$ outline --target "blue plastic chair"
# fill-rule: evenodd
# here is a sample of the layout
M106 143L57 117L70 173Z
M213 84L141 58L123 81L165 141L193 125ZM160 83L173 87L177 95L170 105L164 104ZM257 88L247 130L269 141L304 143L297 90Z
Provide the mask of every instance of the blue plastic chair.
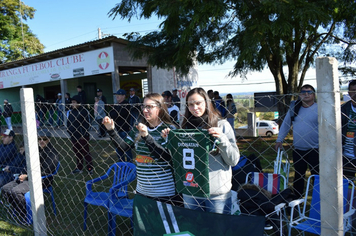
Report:
M131 225L133 225L133 221L132 217L133 213L133 199L129 199L128 197L121 197L120 194L120 189L129 184L132 180L130 181L128 180L114 186L110 189L110 196L108 212L108 235L111 236L115 236L116 234L116 215L119 215L123 217L129 217L131 221ZM119 193L119 195L116 194Z
M27 213L26 212L27 218L27 222L28 224L32 224L33 222L32 215L31 202L30 195L30 191L25 194L26 203L26 207ZM56 216L57 215L53 189L52 185L44 189L43 190L44 193L49 193L51 196L52 204L53 208L53 212ZM58 171L60 166L60 162L58 162L56 169L53 173L45 176L42 176L42 179L48 178L53 176L56 175Z
M306 196L302 199L298 199L288 203L291 208L291 218L290 224L289 231L288 235L291 235L291 227L299 230L308 232L319 235L321 234L320 206L320 179L319 175L311 175L308 179L306 191ZM352 222L351 218L355 210L352 206L353 202L354 189L355 187L352 181L345 178L343 180L343 195L344 213L343 217L344 227L344 233L350 230L352 226L351 223ZM312 197L310 205L309 213L310 214L306 215L307 211L307 195L311 186L311 179L315 179L312 188ZM348 200L351 202L347 202L347 198L349 189L349 185L352 186L351 191L351 198ZM295 209L298 213L298 216L294 216ZM303 204L303 208L301 208L300 204Z
M86 230L87 228L86 220L87 218L87 210L88 204L93 205L106 207L104 208L109 209L109 203L111 188L109 192L95 192L92 188L94 183L110 178L110 172L114 172L112 182L112 186L116 186L115 190L115 194L117 198L128 198L128 193L127 188L129 183L136 179L136 167L134 164L126 162L119 162L112 165L109 169L106 174L100 177L91 180L86 182L86 196L84 200L84 224L83 229Z

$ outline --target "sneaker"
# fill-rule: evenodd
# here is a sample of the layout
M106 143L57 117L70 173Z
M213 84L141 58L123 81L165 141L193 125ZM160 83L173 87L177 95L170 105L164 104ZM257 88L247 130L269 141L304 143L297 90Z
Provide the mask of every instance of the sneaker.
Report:
M77 174L77 173L81 174L82 172L82 170L76 169L72 171L73 174Z

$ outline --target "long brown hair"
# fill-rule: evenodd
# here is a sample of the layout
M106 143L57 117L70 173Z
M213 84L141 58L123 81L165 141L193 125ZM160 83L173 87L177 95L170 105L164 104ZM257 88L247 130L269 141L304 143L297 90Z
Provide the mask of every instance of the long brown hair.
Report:
M204 128L217 127L218 125L218 119L221 117L218 111L214 108L212 103L209 97L205 91L204 89L199 87L200 88L195 88L189 91L186 97L186 106L184 118L182 124L182 128L186 128L185 127L189 121L189 119L193 116L188 107L188 98L194 94L197 94L204 98L206 107L206 109L203 115L207 115L207 122L206 127L202 127Z
M172 122L168 112L167 106L165 103L164 98L160 95L162 94L154 93L149 93L143 98L143 102L146 98L152 100L156 103L160 110L159 111L158 117L163 123L168 124L172 124ZM143 117L145 116L141 116L141 121L139 121L147 126L149 126L149 122Z

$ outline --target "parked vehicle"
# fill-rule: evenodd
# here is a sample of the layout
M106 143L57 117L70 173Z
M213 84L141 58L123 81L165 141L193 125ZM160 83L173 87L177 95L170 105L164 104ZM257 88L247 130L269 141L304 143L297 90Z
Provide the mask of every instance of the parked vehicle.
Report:
M275 121L265 120L260 120L256 122L256 127L258 136L266 136L271 137L271 136L279 133L279 129L278 125ZM240 129L247 129L248 127L247 125L237 128Z

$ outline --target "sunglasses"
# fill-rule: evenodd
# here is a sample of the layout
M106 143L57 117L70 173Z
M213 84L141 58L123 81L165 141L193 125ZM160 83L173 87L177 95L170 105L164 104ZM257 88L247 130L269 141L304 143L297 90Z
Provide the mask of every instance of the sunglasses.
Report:
M48 141L49 139L45 137L41 138L39 136L38 141Z
M310 94L308 95L314 94L314 91L308 90L301 90L300 93L303 94Z

